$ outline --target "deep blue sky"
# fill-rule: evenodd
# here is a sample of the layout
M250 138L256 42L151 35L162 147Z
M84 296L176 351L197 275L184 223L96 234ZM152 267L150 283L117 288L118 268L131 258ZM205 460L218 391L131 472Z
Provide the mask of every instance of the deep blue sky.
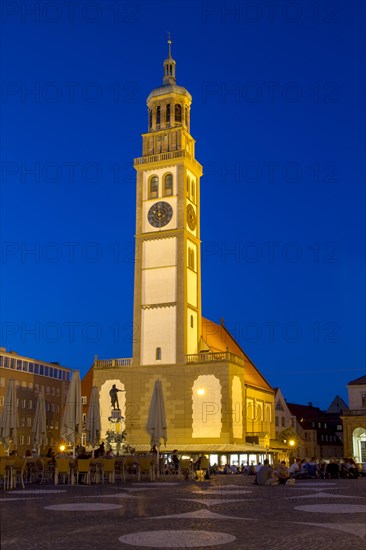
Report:
M196 157L205 167L201 185L202 288L204 316L218 322L221 318L270 383L281 388L288 401L327 407L337 393L347 400L346 383L365 373L365 245L364 240L365 62L365 6L363 2L277 2L271 12L266 2L103 2L78 1L72 13L66 2L2 2L2 83L1 280L1 344L28 356L58 362L86 373L97 353L101 358L130 357L133 296L133 243L135 224L135 178L132 161L141 154L141 133L147 130L146 99L151 89L160 85L166 49L166 31L171 30L178 82L193 95L191 132L196 140ZM26 171L36 166L39 176ZM36 4L37 14L28 13Z

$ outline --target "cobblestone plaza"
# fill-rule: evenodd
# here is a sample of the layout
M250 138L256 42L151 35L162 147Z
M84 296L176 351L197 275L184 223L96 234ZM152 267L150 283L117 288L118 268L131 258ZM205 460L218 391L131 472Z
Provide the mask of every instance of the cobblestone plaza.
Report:
M177 480L173 476L153 482L145 481L98 485L71 486L67 485L49 486L29 485L24 489L0 494L1 524L1 549L20 548L24 550L118 548L193 548L294 549L360 550L365 548L366 526L366 477L355 480L300 480L293 486L255 486L252 477L237 475L222 475L201 483Z

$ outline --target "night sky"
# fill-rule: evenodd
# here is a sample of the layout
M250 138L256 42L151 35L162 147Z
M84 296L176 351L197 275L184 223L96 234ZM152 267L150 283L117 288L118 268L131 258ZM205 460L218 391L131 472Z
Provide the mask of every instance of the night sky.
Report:
M1 345L24 355L61 364L86 374L96 353L100 358L131 357L132 343L135 207L135 175L132 158L141 156L141 134L147 130L146 96L162 82L162 65L167 53L167 31L172 32L172 54L177 63L177 83L192 93L191 132L196 141L196 157L204 168L201 191L202 285L203 314L211 320L224 323L272 386L281 388L287 401L327 407L337 393L347 400L347 383L365 373L365 189L364 185L365 119L365 3L356 1L312 2L248 2L78 1L4 2L1 6L1 117Z

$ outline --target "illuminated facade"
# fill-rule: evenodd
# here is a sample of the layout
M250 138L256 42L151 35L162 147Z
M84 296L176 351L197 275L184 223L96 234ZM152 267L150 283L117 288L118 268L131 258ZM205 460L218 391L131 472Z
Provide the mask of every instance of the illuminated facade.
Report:
M23 456L26 450L32 450L31 435L39 391L44 392L46 407L48 442L49 446L56 444L60 438L60 430L63 408L66 398L69 382L72 372L56 363L46 362L19 355L15 352L0 348L0 414L3 413L4 398L8 380L15 379L19 425L17 432L18 438L17 450L19 456ZM4 448L0 443L0 452L4 453ZM41 449L42 454L47 449Z
M342 418L343 422L344 438L344 453L346 457L353 457L359 463L366 461L366 377L365 375L349 382L347 386L348 390L349 406L349 410L343 410L343 414Z
M142 135L142 156L135 159L134 165L137 172L136 199L136 235L134 301L134 342L132 359L96 360L82 383L83 394L88 400L92 385L99 387L102 416L102 436L108 428L108 417L110 413L109 390L112 384L125 391L120 400L121 411L125 417L129 443L142 451L149 449L149 439L145 429L148 410L155 380L159 378L162 382L168 421L168 448L189 452L208 451L213 454L221 452L238 453L244 462L246 452L266 452L275 436L274 417L274 391L224 327L203 318L201 311L200 234L200 180L202 168L195 158L195 142L190 133L190 110L192 98L185 88L176 84L176 64L171 55L169 42L168 56L164 63L163 85L151 91L147 99L148 115L148 131Z

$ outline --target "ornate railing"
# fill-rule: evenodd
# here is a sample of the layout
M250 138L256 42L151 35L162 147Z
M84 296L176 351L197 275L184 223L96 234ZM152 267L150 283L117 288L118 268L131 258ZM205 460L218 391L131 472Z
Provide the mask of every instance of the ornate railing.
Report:
M342 414L344 416L366 416L366 408L362 408L364 409L358 409L344 410Z
M95 367L106 368L111 367L109 368L124 366L131 366L132 364L132 358L118 358L116 359L100 360L98 359L94 361L94 365Z
M192 156L188 151L184 150L179 150L177 151L173 151L139 157L134 159L134 166L136 166L153 162L159 162L172 159L185 157L189 159L193 164L197 164L197 166L201 166L199 164Z
M229 361L244 366L244 359L241 357L234 354L230 352L218 352L216 353L206 353L194 354L186 355L186 363L199 363L210 362Z

